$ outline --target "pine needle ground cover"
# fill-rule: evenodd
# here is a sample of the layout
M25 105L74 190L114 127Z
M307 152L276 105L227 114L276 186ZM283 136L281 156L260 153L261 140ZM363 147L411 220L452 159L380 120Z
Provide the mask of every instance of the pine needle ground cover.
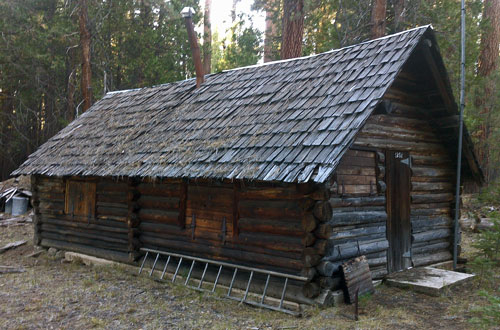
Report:
M353 306L343 306L324 309L310 308L301 319L279 313L257 309L222 299L216 295L201 294L183 286L157 282L144 275L138 277L136 269L125 266L87 266L80 262L64 263L61 258L44 253L36 258L27 257L34 249L30 241L32 234L31 225L0 227L0 243L4 243L24 239L29 243L0 255L0 266L22 266L26 271L22 273L0 274L0 327L6 329L22 329L41 328L74 329L102 328L125 329L131 328L154 329L330 329L370 328L399 329L443 328L447 329L494 328L497 315L498 295L500 284L500 268L498 264L492 265L488 272L477 272L478 276L466 285L443 293L440 297L432 297L414 292L380 285L372 296L363 298L360 303L360 321L354 321ZM470 258L477 255L478 249L474 247L480 235L466 230L463 234L464 255Z

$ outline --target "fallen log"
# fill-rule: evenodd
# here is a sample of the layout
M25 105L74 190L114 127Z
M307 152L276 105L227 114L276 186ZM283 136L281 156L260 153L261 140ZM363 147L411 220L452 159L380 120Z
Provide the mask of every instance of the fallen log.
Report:
M0 248L0 254L1 254L10 249L12 249L25 244L28 242L25 240L19 240L21 241L17 241L9 243Z

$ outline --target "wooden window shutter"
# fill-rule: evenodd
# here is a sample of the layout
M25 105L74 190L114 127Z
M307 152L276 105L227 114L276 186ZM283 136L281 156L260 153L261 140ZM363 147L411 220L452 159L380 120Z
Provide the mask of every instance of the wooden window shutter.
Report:
M75 180L69 179L66 181L65 202L65 213L74 216L95 217L96 199L96 183L91 181Z

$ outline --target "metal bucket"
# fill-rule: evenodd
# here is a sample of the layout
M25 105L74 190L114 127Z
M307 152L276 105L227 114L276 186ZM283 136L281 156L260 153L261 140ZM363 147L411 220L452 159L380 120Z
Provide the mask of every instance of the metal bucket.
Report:
M12 204L13 202L12 197L10 200L6 202L5 207L5 213L10 214L12 213Z
M29 199L25 197L13 197L12 200L13 200L12 205L12 215L15 216L21 215L25 213L26 213L28 206Z

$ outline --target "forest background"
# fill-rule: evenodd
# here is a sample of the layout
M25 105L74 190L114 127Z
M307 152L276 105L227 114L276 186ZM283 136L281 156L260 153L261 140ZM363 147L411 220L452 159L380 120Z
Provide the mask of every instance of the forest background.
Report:
M314 54L354 44L385 35L427 24L433 24L456 99L459 94L460 54L460 0L253 0L252 10L265 14L265 31L260 31L255 25L251 13L237 11L238 0L233 0L227 31L212 31L210 17L213 0L0 0L0 121L0 180L4 180L39 146L82 113L107 92L161 84L194 77L194 70L186 30L180 13L183 7L190 6L197 10L194 18L201 44L205 73L213 72L281 59ZM500 91L496 88L499 84L500 0L466 0L466 95L465 122L476 144L476 150L488 181L495 182L500 175Z

